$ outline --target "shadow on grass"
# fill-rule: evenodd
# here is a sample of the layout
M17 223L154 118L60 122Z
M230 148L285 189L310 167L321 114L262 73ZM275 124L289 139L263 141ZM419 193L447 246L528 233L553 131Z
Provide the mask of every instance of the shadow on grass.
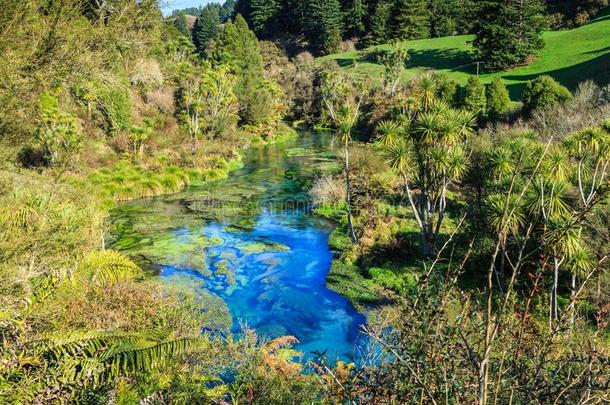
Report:
M409 50L410 57L407 63L408 68L418 68L420 67L438 70L444 70L461 71L470 73L470 71L475 72L475 68L471 65L473 62L473 57L471 52L452 48L445 48L441 49L435 49ZM381 66L376 55L378 50L371 50L356 58L357 62L373 64ZM346 67L353 65L354 59L348 58L336 59L339 66Z
M452 48L445 48L443 49L435 49L411 50L409 53L411 57L408 63L409 67L426 67L438 70L443 70L460 71L469 73L476 70L471 64L473 63L473 56L471 52Z
M594 80L598 85L603 86L610 84L610 52L606 53L588 61L564 68L545 72L539 72L527 75L516 75L506 74L501 77L507 80L514 80L523 81L520 83L510 84L508 87L512 99L520 99L525 88L527 81L532 80L541 75L549 75L559 82L573 91L577 88L579 83L586 79Z

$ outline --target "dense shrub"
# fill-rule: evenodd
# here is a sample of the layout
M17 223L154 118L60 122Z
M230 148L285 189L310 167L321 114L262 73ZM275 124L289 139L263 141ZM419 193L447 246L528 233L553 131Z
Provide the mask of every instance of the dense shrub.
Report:
M463 91L463 103L464 107L470 111L479 115L485 112L486 104L486 92L485 87L479 78L475 76L470 76L466 85Z
M496 120L506 115L510 107L511 100L506 86L501 78L494 78L491 84L487 86L486 93L487 116L492 120Z
M526 112L530 113L535 110L547 108L559 104L571 98L571 94L567 88L566 88L549 76L543 75L527 83L527 84L522 97Z

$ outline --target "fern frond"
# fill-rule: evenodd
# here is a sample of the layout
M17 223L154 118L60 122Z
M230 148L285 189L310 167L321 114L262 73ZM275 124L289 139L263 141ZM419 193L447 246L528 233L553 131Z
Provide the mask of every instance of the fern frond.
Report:
M197 338L182 338L184 339L173 340L157 343L148 344L142 347L127 347L116 346L103 353L98 360L104 364L111 377L116 377L128 373L137 371L141 372L150 370L166 363L171 358L202 349L207 346L207 341Z
M288 349L300 342L296 337L292 336L284 336L273 340L269 342L265 345L265 350L267 353L271 353L279 351L281 349Z
M103 286L115 283L119 281L135 277L143 273L139 266L125 256L118 252L110 250L104 251L93 252L80 264L78 273L83 274L89 274L90 280L98 285Z
M133 344L147 344L151 343L151 338L140 333L120 332L105 332L75 331L68 333L54 333L43 336L39 339L28 342L28 346L37 348L52 355L57 359L67 356L80 356L91 357L98 353L116 345L120 345L128 343Z

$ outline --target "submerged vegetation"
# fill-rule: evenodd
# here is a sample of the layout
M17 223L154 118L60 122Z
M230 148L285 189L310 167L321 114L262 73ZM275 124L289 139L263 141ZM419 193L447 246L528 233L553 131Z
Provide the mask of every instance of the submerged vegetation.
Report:
M610 400L610 233L610 89L607 82L607 1L555 1L313 0L308 2L232 0L163 17L158 1L7 0L0 7L0 403L153 404L231 403L266 404L303 403L603 403ZM258 304L284 312L272 299L276 290L308 306L301 320L316 334L314 318L330 300L318 290L308 294L309 269L321 264L282 238L259 234L257 224L274 216L278 208L333 221L334 231L311 234L298 216L282 224L310 242L323 235L326 259L333 261L325 284L368 316L354 358L333 359L329 351L298 353L299 339L274 320L255 331L240 323L224 298L264 283ZM481 77L448 65L471 51L470 39L479 57L486 59ZM278 284L279 257L298 257L296 270L305 275L289 286ZM326 141L303 145L296 128L316 127ZM245 155L259 167L240 171L249 182L232 188L230 173L243 167ZM149 199L149 215L133 215L137 199ZM261 274L244 274L240 260L255 261ZM569 69L568 56L584 65L582 70ZM580 28L542 33L545 26ZM314 55L341 51L349 52L315 60ZM456 55L443 55L439 48L455 48ZM324 336L329 342L342 343L337 336ZM358 54L361 45L376 47Z

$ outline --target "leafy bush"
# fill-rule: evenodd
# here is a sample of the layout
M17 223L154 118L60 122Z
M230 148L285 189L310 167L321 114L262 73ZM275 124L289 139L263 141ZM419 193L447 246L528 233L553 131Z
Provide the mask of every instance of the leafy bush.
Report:
M464 89L463 104L466 109L474 113L479 114L483 113L486 107L486 102L485 87L479 78L475 76L470 76L466 85Z
M44 156L51 167L62 164L69 164L74 154L80 149L81 143L81 136L77 128L75 116L62 112L57 99L48 93L43 93L40 97L41 118L35 133L35 137L42 149Z
M569 90L556 81L551 77L547 75L542 75L527 83L523 96L524 109L529 113L539 109L545 109L562 103L570 99L572 96Z
M510 107L511 100L506 86L501 78L496 77L487 87L486 92L487 116L493 120L498 119L506 115Z

